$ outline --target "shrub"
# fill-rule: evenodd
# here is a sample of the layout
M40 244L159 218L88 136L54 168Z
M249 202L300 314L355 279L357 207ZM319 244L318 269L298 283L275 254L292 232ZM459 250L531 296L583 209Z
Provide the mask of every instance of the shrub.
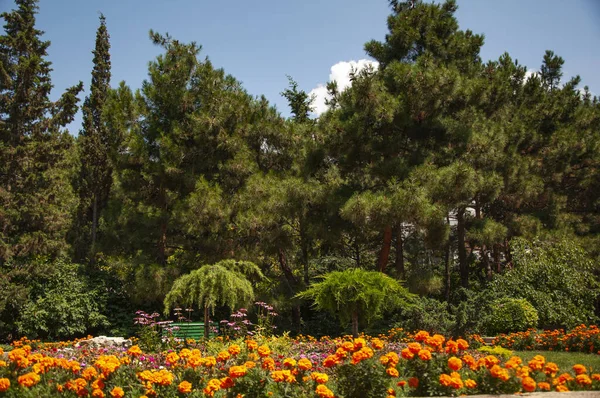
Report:
M389 376L386 375L385 369L377 365L377 361L373 359L368 359L356 365L347 363L336 368L337 384L339 394L346 398L373 398L385 396L387 388Z
M409 331L425 330L430 332L442 334L452 334L456 326L456 318L448 309L447 303L439 301L435 299L426 297L418 297L413 304L402 309L400 313L400 320L393 326L396 328L402 328Z
M518 299L505 297L492 302L489 315L484 318L484 329L489 334L508 333L513 332L524 331L528 329L537 327L539 318L537 310L525 299Z

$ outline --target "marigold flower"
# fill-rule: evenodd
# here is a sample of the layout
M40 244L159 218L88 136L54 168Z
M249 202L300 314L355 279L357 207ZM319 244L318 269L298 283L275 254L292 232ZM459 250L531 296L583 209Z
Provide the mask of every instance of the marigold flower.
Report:
M221 381L218 379L211 379L207 384L207 385L203 390L204 394L211 397L215 395L213 394L221 388Z
M397 385L398 386L402 388L408 383L404 380L402 380L398 382Z
M94 389L98 389L103 390L105 386L105 384L103 380L101 379L96 379L93 383L92 381L91 387Z
M41 379L39 375L34 372L29 372L29 373L19 376L17 380L20 385L26 387L31 387L37 384L40 380Z
M544 371L546 375L552 376L552 377L558 373L559 369L557 364L552 362L548 362L545 367Z
M312 368L312 365L311 361L306 358L303 358L299 359L297 364L299 369L302 370L308 370Z
M463 339L457 339L456 341L458 345L459 350L465 350L469 348L469 345L467 341Z
M428 332L424 331L419 331L414 337L415 340L418 341L423 341L427 340L430 336Z
M169 364L173 365L176 364L179 360L180 359L179 355L175 352L171 352L166 356L166 360Z
M266 357L270 355L271 353L271 351L269 347L265 345L262 345L258 347L258 354L262 357Z
M399 377L399 373L397 369L393 367L391 367L386 369L386 373L391 377Z
M367 344L364 338L355 338L353 342L354 344L354 350L362 349L362 348L367 346Z
M95 398L104 398L105 396L104 392L102 390L98 389L93 389L92 393L92 397Z
M217 361L222 362L223 362L227 361L230 357L231 355L226 351L222 351L218 353L217 357Z
M127 351L128 354L134 356L138 356L143 354L142 350L141 349L138 345L132 345Z
M220 379L220 385L221 389L225 389L233 387L234 383L233 379L230 377L224 377Z
M373 349L378 350L382 349L384 345L384 342L381 340L377 338L375 338L371 340L371 347L372 345Z
M477 387L477 385L476 381L471 379L466 379L464 383L467 388L472 389Z
M256 341L252 340L247 340L246 342L246 346L249 351L253 351L257 349L258 348L258 344Z
M229 369L229 376L233 378L237 378L246 375L247 371L246 367L244 366L231 366Z
M120 387L115 387L111 390L110 395L114 398L123 398L124 396L124 390Z
M246 361L244 364L244 365L247 369L251 369L255 367L256 365L256 363L252 361Z
M414 354L417 354L422 348L421 344L416 342L412 342L414 343L409 343L407 347L410 352Z
M526 377L522 379L522 384L523 390L527 392L531 392L535 391L536 387L536 383L534 379L530 377Z
M274 359L269 357L270 358L264 358L262 362L262 368L265 369L270 370L274 370L275 368L275 363Z
M591 381L590 377L585 374L578 374L575 379L578 384L583 386L587 386L592 384L592 379Z
M232 355L234 356L239 354L241 352L241 348L239 345L235 344L232 345L228 347L228 352Z
M537 387L541 390L546 391L550 391L551 387L549 383L545 382L539 382L538 384L537 382Z
M418 355L420 359L426 361L431 359L432 358L431 351L425 349L418 351Z
M419 384L419 379L415 377L412 377L408 379L408 383L409 387L413 388L417 388Z
M575 364L577 365L574 365L572 369L573 369L577 376L578 375L587 373L587 370L585 366L580 364Z
M329 379L328 375L324 373L314 372L309 376L317 383L320 384L326 384Z
M320 397L325 398L334 398L334 394L329 388L324 385L321 384L316 387L315 393Z
M295 367L297 363L295 359L291 358L285 358L283 362L283 366L290 368L294 368Z
M10 380L7 378L0 378L0 392L3 392L7 391L10 387Z
M598 381L600 381L600 374L594 373L596 374L592 374L592 379Z
M411 352L409 348L406 348L401 351L401 356L405 359L409 360L413 358L414 358L415 354Z
M439 381L441 385L445 387L449 387L452 383L452 379L450 375L446 374L441 374L439 378Z
M202 365L209 368L215 366L217 361L216 362L216 358L214 356L211 356L203 358L201 360Z
M498 365L494 365L490 370L490 375L491 373L492 377L497 378L503 381L507 381L511 377L506 369L502 368Z
M556 386L556 391L559 392L568 392L569 390L567 386L563 384L560 384Z
M354 343L353 343L349 341L346 341L342 343L341 349L347 352L351 352L354 351L355 348Z
M287 370L280 370L272 371L271 374L271 378L276 382L294 382L296 381L295 377L290 371L286 369Z
M448 359L448 364L449 368L455 371L457 371L461 369L463 364L461 360L462 359L460 359L456 357L452 357Z

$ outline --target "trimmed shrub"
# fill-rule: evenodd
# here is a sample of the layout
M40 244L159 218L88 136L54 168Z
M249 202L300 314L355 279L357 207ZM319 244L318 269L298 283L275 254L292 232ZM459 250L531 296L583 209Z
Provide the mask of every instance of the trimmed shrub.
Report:
M484 328L487 333L491 334L506 333L524 331L530 328L536 328L539 320L538 313L531 303L524 299L507 298L498 299L491 304L491 311L488 316L484 318Z

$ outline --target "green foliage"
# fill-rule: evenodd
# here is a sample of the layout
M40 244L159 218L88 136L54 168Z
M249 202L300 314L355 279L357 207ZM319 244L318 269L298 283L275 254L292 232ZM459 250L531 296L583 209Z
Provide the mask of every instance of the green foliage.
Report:
M483 321L483 327L488 335L495 335L501 333L507 333L524 331L530 328L536 328L539 320L538 313L534 307L525 299L518 299L509 297L505 297L494 301L490 304L490 312Z
M513 239L511 243L511 251L515 267L496 277L489 287L489 293L498 297L523 298L533 305L539 314L539 327L544 328L562 327L571 328L577 325L595 322L594 306L598 293L598 283L592 273L593 263L582 249L570 240L543 243L538 241L530 242L523 239Z
M100 313L101 309L99 301L100 292L87 282L85 276L81 273L80 266L60 260L50 261L46 259L39 259L40 266L45 267L47 273L37 279L30 292L29 300L22 308L16 323L20 333L31 338L53 339L70 338L81 336L88 332L108 326L107 318Z
M366 359L355 365L347 363L336 367L335 372L337 379L337 390L341 396L349 398L372 398L385 396L388 384L389 377L381 366L376 366L377 359Z
M448 304L432 298L424 297L417 297L412 304L401 309L399 316L399 321L393 326L409 331L415 331L424 330L433 333L437 333L445 335L452 335L456 327L456 317L449 311Z
M314 283L305 291L296 296L300 298L312 300L317 309L327 311L337 316L342 324L347 324L355 314L363 321L368 324L373 320L381 317L384 311L393 309L406 304L411 296L402 286L399 282L380 272L374 271L367 271L360 269L352 269L344 271L335 271L324 275L321 281Z
M236 307L247 305L254 297L254 290L248 277L262 277L261 271L255 264L245 261L226 260L212 265L205 265L198 269L177 279L164 299L164 312L168 315L171 309L177 304L185 306L196 306L200 308L209 308L214 312L216 305L226 305L232 310Z

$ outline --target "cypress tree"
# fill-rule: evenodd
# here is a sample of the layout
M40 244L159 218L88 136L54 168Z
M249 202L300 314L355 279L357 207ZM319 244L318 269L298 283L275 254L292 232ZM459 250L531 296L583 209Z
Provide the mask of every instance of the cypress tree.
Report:
M72 144L72 138L62 128L72 121L77 108L77 95L82 89L81 83L66 90L58 101L50 102L49 97L52 86L50 79L51 63L45 59L50 42L41 40L43 32L35 28L35 16L38 8L36 0L16 0L17 9L1 15L5 22L4 33L0 38L0 210L0 264L14 257L25 257L33 255L58 255L67 248L65 239L71 220L71 213L76 201L69 184L71 161L68 150Z
M112 167L109 154L111 149L115 144L110 135L103 117L103 111L110 88L111 67L109 50L110 46L105 17L100 15L100 25L97 31L93 62L92 78L90 94L85 100L83 106L83 128L80 133L78 140L81 164L78 192L80 200L78 212L78 236L80 240L76 245L75 252L75 257L82 260L88 253L93 263L96 249L97 234L99 217L107 202L112 182Z

